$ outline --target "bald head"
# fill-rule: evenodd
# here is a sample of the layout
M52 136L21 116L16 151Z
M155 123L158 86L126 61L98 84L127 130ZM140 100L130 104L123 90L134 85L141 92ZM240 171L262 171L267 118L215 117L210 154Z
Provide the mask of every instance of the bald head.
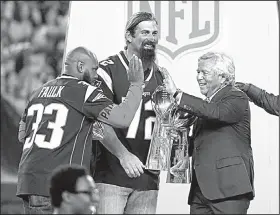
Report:
M65 73L76 77L82 80L87 79L84 81L90 82L91 80L90 79L94 78L97 76L98 62L96 55L86 48L81 46L77 47L70 51L68 53L65 60L65 69L63 73Z
M86 48L84 47L76 47L76 48L70 51L67 55L65 62L65 64L70 64L74 61L80 61L84 62L84 61L89 59L97 61L97 59L96 55Z

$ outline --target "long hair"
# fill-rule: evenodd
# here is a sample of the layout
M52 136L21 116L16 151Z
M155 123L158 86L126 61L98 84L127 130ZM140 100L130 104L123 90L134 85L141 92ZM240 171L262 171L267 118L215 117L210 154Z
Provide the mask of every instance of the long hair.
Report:
M133 37L135 33L135 30L138 24L144 21L155 21L158 25L158 23L155 17L152 13L146 12L136 12L138 13L133 14L129 19L126 24L125 31L125 33L129 32ZM127 50L127 45L130 43L126 39L125 37L126 47L125 45L124 49Z

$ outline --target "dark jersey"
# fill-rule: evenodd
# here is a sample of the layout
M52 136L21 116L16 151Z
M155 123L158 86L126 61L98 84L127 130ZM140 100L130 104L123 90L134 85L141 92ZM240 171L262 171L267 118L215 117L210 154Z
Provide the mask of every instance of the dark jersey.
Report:
M83 165L89 169L90 163L92 140L91 135L92 125L98 116L99 112L108 106L114 103L106 97L105 97L101 89L88 84L71 76L63 75L47 83L33 93L22 117L22 121L26 123L26 136L21 159L19 166L18 178L17 195L33 194L36 195L49 196L48 185L49 176L54 169L61 164L76 164Z
M158 85L162 84L162 77L156 64L154 64L152 69L145 72L145 86L141 102L132 122L128 128L122 129L114 129L119 139L126 148L140 159L144 165L145 165L150 143L153 127L155 120L155 114L152 107L151 100L151 96ZM96 162L94 177L97 182L109 183L110 184L142 190L158 189L158 182L159 172L151 172L146 170L140 177L134 178L129 178L120 164L119 160L113 155L100 143L98 143L101 153ZM100 62L100 66L98 73L102 81L101 87L104 93L108 98L112 99L114 103L119 104L126 95L130 84L127 77L128 61L122 51L116 55L112 56L105 60Z

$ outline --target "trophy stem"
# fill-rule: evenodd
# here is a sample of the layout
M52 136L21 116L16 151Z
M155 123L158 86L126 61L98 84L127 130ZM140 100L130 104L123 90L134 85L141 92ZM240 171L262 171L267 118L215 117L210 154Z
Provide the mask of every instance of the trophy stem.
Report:
M156 121L154 126L154 130L152 136L150 147L148 154L146 163L146 167L147 169L156 170L164 170L164 171L168 170L170 160L171 150L172 144L170 138L168 138L168 131L170 128L165 119L158 117L156 117Z
M173 137L172 152L173 154L171 164L170 171L168 172L167 183L187 183L187 184L191 183L191 166L190 159L188 153L189 144L188 140L189 128L183 127L173 127L173 135L177 133L177 137L174 139ZM182 166L178 167L176 167L177 163L181 161L183 161ZM172 172L171 174L171 170L172 168Z

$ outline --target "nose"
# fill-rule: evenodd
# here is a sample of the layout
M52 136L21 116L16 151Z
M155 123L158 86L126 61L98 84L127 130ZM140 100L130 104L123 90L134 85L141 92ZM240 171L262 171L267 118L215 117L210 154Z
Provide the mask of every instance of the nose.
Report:
M198 72L197 75L197 80L202 80L203 78L203 74L200 72Z
M152 34L151 32L148 36L148 40L152 42L156 42L156 38L157 36Z

